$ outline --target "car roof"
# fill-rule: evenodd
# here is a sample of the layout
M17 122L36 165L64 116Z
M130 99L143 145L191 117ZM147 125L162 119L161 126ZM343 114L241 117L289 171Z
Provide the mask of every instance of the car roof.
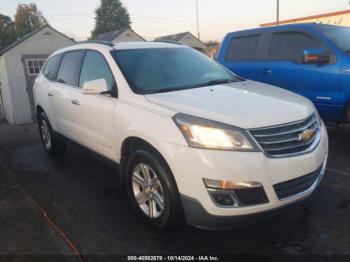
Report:
M228 35L251 33L254 33L268 31L273 31L276 29L280 30L284 30L307 29L314 29L320 27L327 27L325 26L332 27L339 27L337 26L328 24L312 23L297 23L295 24L291 24L275 26L267 27L262 27L232 32L228 33Z
M100 51L107 51L109 52L113 50L127 50L131 49L164 48L189 48L189 47L178 43L158 42L122 42L114 44L110 42L98 41L85 41L87 42L82 42L66 47L62 49L58 50L50 56L53 56L57 54L75 50L86 49L90 49Z

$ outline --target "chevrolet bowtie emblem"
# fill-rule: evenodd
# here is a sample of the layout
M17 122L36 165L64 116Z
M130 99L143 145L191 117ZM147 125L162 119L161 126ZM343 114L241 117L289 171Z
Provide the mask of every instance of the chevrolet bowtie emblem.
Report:
M309 129L304 131L298 135L298 141L302 141L307 142L313 137L314 132L313 130L309 130Z

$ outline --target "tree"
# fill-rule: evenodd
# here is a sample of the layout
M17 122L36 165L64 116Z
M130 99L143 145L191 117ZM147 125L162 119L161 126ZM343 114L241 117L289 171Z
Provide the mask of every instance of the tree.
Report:
M130 16L126 8L122 4L119 0L101 0L101 4L99 8L96 9L95 14L96 12L95 21L95 27L92 33L92 37L96 37L96 36L109 31L117 30L124 27L130 27L131 23L130 20Z
M44 16L43 16L41 12L37 7L35 3L32 3L28 4L19 4L15 15L15 23L17 31L18 36L21 37L39 28L48 23Z
M10 17L0 14L0 50L1 50L11 44L15 41L17 40L17 34L14 22L12 21Z

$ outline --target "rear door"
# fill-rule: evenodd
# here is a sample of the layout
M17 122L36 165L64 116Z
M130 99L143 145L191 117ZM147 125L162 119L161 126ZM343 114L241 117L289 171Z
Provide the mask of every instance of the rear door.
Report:
M225 53L221 53L218 59L221 63L229 69L236 74L245 78L254 80L258 80L260 67L259 64L261 57L264 43L263 38L263 32L257 32L250 34L241 34L228 36L229 38L228 40L223 42L227 45L222 47Z
M85 55L81 69L79 85L79 90L73 94L73 104L71 104L75 138L77 142L109 158L113 157L114 153L112 149L112 142L116 135L114 125L114 111L117 99L109 94L99 94L95 95L89 94L83 94L81 89L84 85L85 82L100 79L105 79L107 83L109 92L116 89L116 82L107 62L102 54L96 51L88 50Z
M48 91L48 94L50 101L51 108L55 119L56 127L56 131L74 140L73 134L74 132L73 122L71 112L71 104L75 93L79 91L78 87L80 70L83 56L86 51L78 50L76 51L70 51L65 53L60 63L59 68L57 74L56 81L51 84Z
M302 64L303 50L309 48L323 48L330 51L327 47L322 44L316 37L305 31L296 31L282 31L272 32L269 36L269 44L265 54L265 62L261 63L259 70L260 72L260 81L267 83L295 92L308 98L321 106L331 103L336 100L340 74L340 63L342 62L333 55L330 62L326 64Z

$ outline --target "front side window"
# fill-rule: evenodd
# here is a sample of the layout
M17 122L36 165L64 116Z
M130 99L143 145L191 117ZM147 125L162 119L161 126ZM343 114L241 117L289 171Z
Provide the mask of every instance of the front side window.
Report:
M66 53L65 53L60 64L57 76L57 82L73 86L78 86L79 76L80 69L82 60L84 53L84 51L70 51Z
M112 55L123 73L133 91L141 94L167 92L194 88L222 83L237 81L241 81L241 79L216 62L210 59L201 53L190 48L159 48L120 50L112 51Z
M311 37L303 33L295 32L284 32L280 33L274 33L272 36L271 42L268 55L268 60L282 60L293 61L301 64L303 54L303 50L309 48L317 48L321 45Z
M321 32L334 43L342 50L347 53L349 54L350 52L350 29L349 27L345 27L325 26L319 26Z
M62 54L58 54L48 59L42 71L42 72L49 80L54 81L56 80L56 78L58 67L62 57Z
M112 73L106 61L103 56L99 53L95 51L87 51L84 60L81 71L80 79L79 84L80 88L82 88L85 82L93 80L101 79L105 79L108 87L108 91L112 91L111 90L116 88L116 84Z
M259 60L259 44L261 37L261 35L249 35L251 36L235 37L231 40L231 42L227 51L226 58L227 61L240 61Z

